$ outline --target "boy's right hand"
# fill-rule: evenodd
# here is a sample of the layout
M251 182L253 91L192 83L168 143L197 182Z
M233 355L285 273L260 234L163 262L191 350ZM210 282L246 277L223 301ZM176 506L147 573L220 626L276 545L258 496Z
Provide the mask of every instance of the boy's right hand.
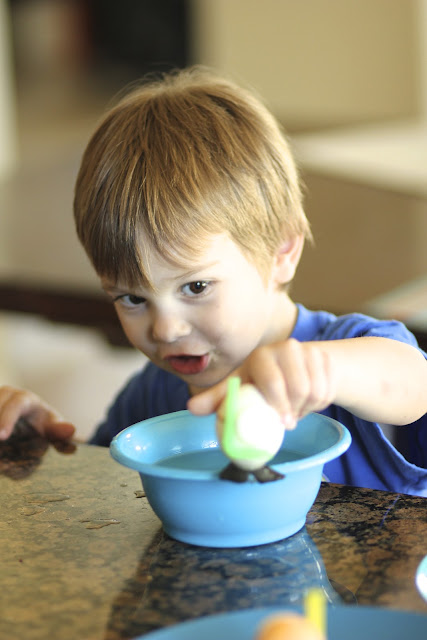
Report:
M35 394L29 391L9 386L0 386L0 441L6 440L12 435L15 425L21 417L24 419L41 435L50 440L67 440L73 436L75 428L71 423L64 421L62 417L51 407L43 401Z
M285 429L295 429L299 419L311 412L318 412L331 404L336 399L337 375L333 360L329 356L324 342L302 342L290 338L280 342L264 345L256 348L233 374L239 376L243 383L248 382L254 385L266 400L280 415ZM186 407L196 415L204 415L217 411L226 394L227 378L208 389L204 390L190 398Z

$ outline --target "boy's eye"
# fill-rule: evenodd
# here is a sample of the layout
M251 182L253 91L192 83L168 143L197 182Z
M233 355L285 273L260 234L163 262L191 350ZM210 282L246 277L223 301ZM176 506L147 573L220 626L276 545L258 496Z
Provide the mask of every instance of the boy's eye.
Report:
M197 295L201 294L205 292L209 284L207 281L195 281L184 285L183 289L185 293L189 293L191 295Z
M141 305L145 303L145 298L138 296L130 294L126 294L124 295L119 296L113 301L116 302L120 302L125 305L129 307L133 307Z

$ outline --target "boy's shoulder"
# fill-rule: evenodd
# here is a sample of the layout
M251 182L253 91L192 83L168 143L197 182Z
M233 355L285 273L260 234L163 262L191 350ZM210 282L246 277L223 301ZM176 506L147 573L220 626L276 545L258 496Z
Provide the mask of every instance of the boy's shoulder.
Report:
M342 315L338 315L322 310L309 310L301 304L297 304L298 314L297 321L291 336L301 341L332 340L369 336L392 338L416 346L416 338L402 322L392 319L377 319L362 313L350 313Z

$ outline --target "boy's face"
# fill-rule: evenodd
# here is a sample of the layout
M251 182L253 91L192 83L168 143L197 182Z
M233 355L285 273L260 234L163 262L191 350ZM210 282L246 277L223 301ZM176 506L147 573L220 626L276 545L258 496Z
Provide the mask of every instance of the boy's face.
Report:
M239 248L225 233L209 237L197 259L190 259L184 268L173 266L154 251L149 254L149 268L155 291L138 287L130 289L123 283L112 284L103 280L103 286L113 300L124 331L132 344L158 366L178 376L187 382L193 392L216 384L238 367L257 346L286 338L295 319L294 307L285 293L281 292L272 271L269 277L262 277L256 267L248 261Z

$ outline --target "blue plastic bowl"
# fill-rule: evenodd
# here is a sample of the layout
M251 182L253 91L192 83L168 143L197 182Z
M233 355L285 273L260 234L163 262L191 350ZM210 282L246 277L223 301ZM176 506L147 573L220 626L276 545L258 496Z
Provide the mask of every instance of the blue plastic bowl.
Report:
M220 479L218 474L229 462L220 449L215 432L215 414L199 418L185 410L149 419L126 428L115 437L110 446L111 456L120 463L139 472L148 501L162 523L167 534L180 541L200 546L217 547L244 547L274 542L293 535L304 526L307 513L313 504L319 490L324 464L345 452L352 441L347 429L338 422L322 415L313 413L300 420L295 430L286 432L281 449L271 462L273 468L286 476L282 480L260 484L253 478L242 484Z

